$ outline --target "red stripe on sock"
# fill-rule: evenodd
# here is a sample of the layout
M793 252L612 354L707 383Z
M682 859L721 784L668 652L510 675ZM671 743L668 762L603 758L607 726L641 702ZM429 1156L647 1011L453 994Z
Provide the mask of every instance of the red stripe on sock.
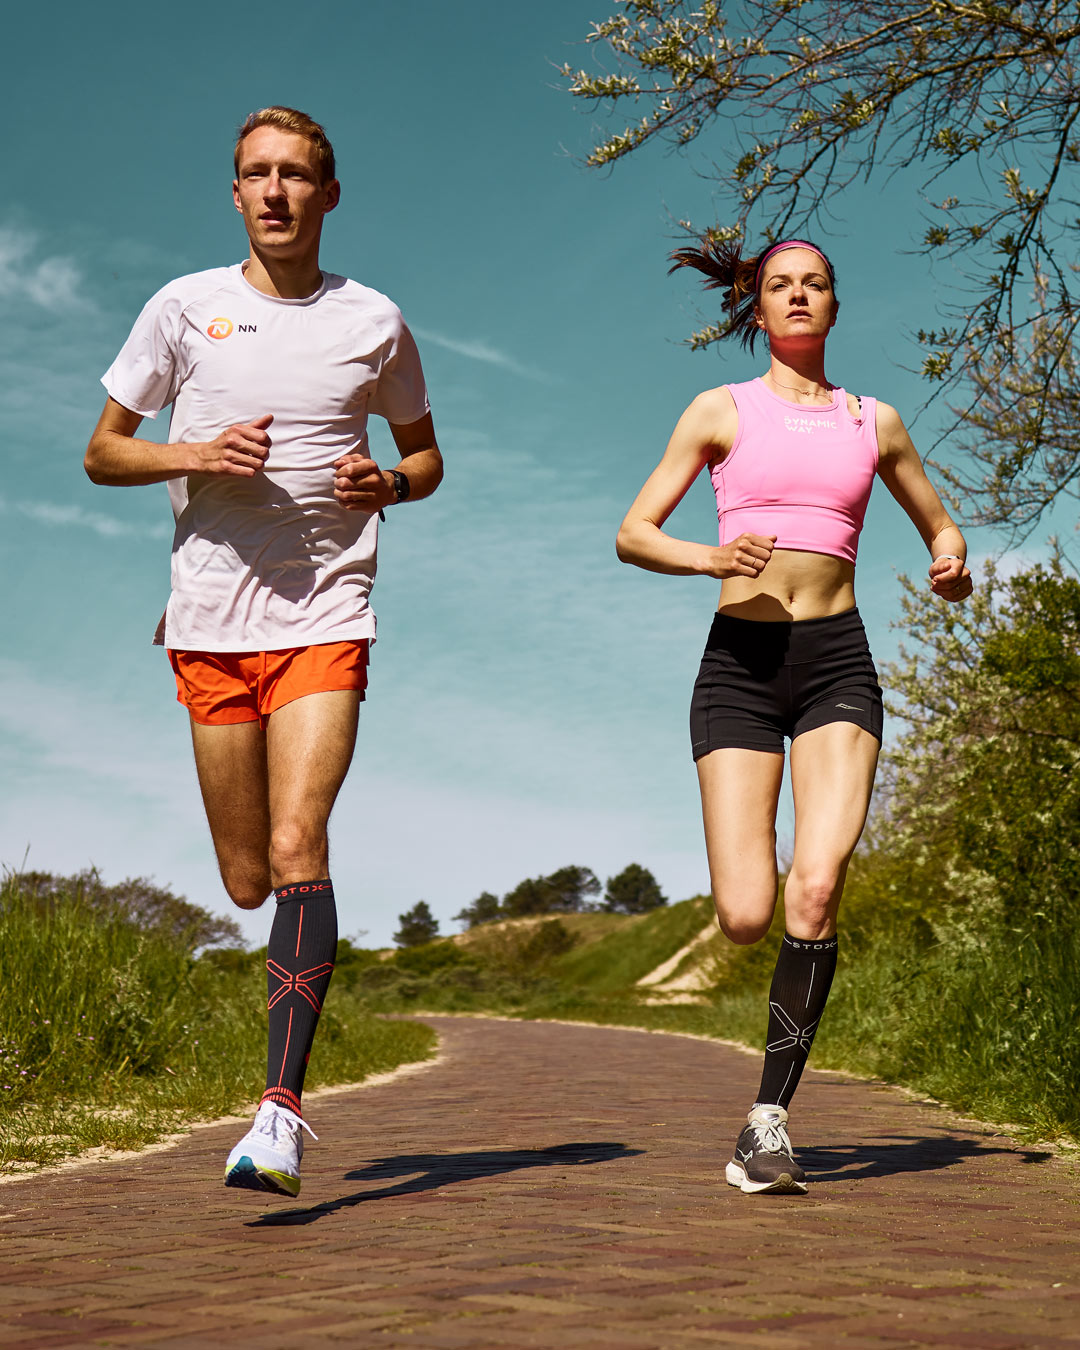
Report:
M260 1105L264 1102L286 1107L295 1112L298 1116L302 1114L300 1098L290 1090L282 1087L266 1089L260 1101Z

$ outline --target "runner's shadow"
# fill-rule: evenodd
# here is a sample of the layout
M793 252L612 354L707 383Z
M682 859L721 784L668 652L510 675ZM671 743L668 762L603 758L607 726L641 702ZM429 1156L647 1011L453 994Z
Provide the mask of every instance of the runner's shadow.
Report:
M861 1180L910 1172L914 1173L940 1170L958 1165L969 1159L997 1155L1008 1155L1019 1158L1024 1164L1040 1164L1054 1156L1048 1151L1006 1146L992 1146L977 1139L941 1135L928 1137L906 1136L890 1136L868 1143L819 1147L799 1147L796 1154L813 1181Z
M245 1225L251 1227L307 1225L337 1211L367 1202L431 1191L457 1182L474 1180L532 1168L579 1166L638 1156L644 1151L613 1142L575 1142L539 1149L473 1151L453 1154L426 1153L397 1155L375 1160L368 1166L346 1173L344 1179L373 1182L387 1182L399 1177L408 1178L395 1184L357 1192L309 1208L271 1212Z

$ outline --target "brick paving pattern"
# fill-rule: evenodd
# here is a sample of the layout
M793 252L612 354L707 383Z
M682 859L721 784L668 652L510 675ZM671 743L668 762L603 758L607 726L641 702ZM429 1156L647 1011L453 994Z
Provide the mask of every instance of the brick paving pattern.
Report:
M202 1129L169 1151L21 1180L0 1189L0 1345L28 1350L63 1346L248 1347L365 1346L627 1350L717 1346L770 1348L948 1346L995 1350L1080 1347L1080 1233L1074 1165L886 1089L809 1073L797 1100L792 1134L814 1182L807 1197L747 1197L723 1184L723 1167L757 1085L758 1061L731 1049L687 1038L601 1028L431 1017L443 1042L443 1060L421 1073L311 1102L311 1117L321 1141L309 1148L298 1202L224 1189L219 1178L237 1126Z

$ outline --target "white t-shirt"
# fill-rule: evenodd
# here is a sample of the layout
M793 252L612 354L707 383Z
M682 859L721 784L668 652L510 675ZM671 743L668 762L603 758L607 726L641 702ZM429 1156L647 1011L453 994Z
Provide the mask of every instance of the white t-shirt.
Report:
M210 441L229 426L272 413L270 456L254 478L190 474L167 483L176 521L172 558L172 587L163 640L173 650L257 651L375 637L375 618L367 600L375 577L378 516L342 509L333 496L334 461L346 452L367 453L367 417L373 412L398 425L416 421L430 410L416 346L396 306L381 293L327 272L317 293L300 300L271 298L248 284L238 263L179 278L163 288L146 305L116 360L101 379L112 399L135 413L152 417L172 403L169 443Z

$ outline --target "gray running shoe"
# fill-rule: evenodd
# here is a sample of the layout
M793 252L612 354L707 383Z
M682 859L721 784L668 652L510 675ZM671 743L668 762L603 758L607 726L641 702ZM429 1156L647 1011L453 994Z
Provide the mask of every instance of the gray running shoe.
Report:
M738 1187L745 1193L806 1193L805 1173L792 1157L792 1147L786 1131L788 1113L783 1107L772 1105L756 1105L748 1114L748 1123L741 1133L735 1147L733 1160L726 1165L727 1184Z

